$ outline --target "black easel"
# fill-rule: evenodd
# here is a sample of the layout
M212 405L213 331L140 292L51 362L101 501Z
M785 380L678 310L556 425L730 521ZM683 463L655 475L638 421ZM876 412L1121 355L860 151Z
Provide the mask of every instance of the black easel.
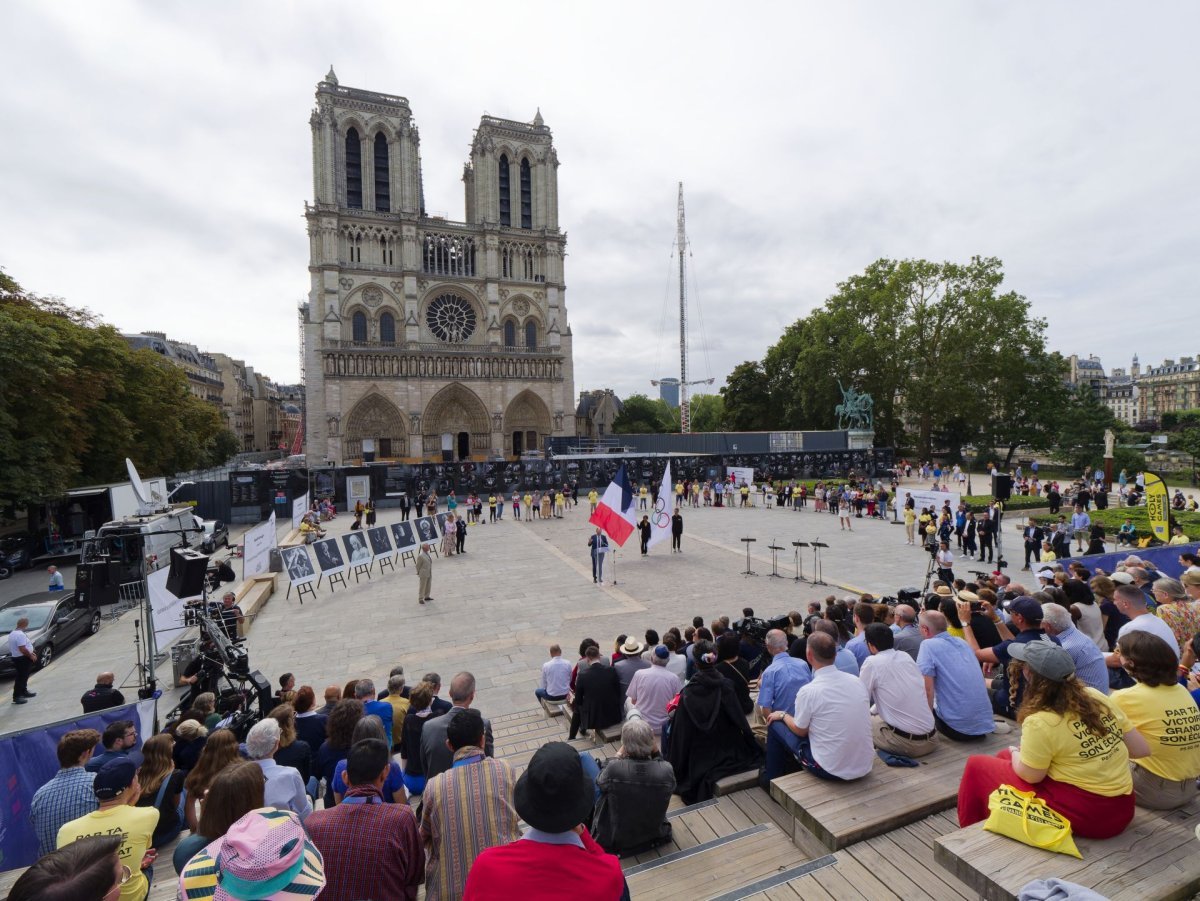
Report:
M756 538L742 538L741 541L745 542L746 552L746 568L742 574L748 576L752 575L754 576L759 575L751 569L750 552L750 544L756 542Z
M810 546L808 542L797 541L793 541L791 545L795 548L794 553L794 560L796 569L795 582L800 582L805 581L802 568L801 552L800 548L806 548Z
M778 552L786 549L773 543L769 547L772 553L772 572L770 573L770 577L779 578L783 578L778 571Z
M823 543L818 541L814 541L809 545L813 548L814 556L814 562L813 566L814 574L813 585L824 585L828 584L822 579L821 550L829 547L828 543Z

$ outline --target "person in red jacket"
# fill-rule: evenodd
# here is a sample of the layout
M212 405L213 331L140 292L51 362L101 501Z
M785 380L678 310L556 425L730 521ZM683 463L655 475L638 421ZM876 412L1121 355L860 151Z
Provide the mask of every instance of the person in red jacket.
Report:
M504 901L518 896L524 901L555 901L567 897L584 897L598 901L614 901L630 898L618 858L605 852L586 829L596 797L593 779L585 773L578 752L565 742L552 742L538 749L513 790L516 813L531 827L520 840L485 850L476 859L468 876L462 901Z

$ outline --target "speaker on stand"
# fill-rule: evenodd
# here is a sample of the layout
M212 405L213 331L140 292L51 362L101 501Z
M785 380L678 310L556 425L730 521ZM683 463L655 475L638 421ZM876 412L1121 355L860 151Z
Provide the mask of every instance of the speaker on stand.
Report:
M205 580L209 557L190 549L172 548L170 554L170 567L166 587L169 592L179 598L189 598L204 594Z
M992 475L992 496L998 500L1002 501L1006 501L1010 499L1012 492L1012 486L1013 480L1011 476L997 473Z

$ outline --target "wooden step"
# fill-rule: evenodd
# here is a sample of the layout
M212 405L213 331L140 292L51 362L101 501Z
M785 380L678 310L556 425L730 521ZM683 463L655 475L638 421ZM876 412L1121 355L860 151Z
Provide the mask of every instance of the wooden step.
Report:
M713 794L718 797L754 787L758 784L758 770L750 770L740 773L732 774L717 781L713 787Z
M776 875L796 865L796 852L788 836L772 823L760 823L732 834L711 840L626 869L626 877L631 896L651 898L663 901L719 897L761 879Z
M772 780L770 794L796 821L797 827L806 830L827 850L837 850L862 840L899 828L956 805L958 788L967 757L978 754L988 754L1019 741L1019 729L1008 733L994 735L983 741L957 744L940 737L938 749L920 760L918 768L891 768L876 757L872 771L863 778L848 782L821 779L804 772L798 772ZM802 848L808 847L798 838L797 845Z
M988 901L1007 901L1018 898L1021 888L1032 880L1052 876L1085 886L1113 901L1149 901L1190 898L1200 890L1200 855L1195 828L1200 809L1200 800L1174 811L1151 811L1138 808L1130 825L1121 835L1105 840L1074 838L1082 859L1034 848L1001 835L984 831L981 823L957 831L935 841L935 860Z

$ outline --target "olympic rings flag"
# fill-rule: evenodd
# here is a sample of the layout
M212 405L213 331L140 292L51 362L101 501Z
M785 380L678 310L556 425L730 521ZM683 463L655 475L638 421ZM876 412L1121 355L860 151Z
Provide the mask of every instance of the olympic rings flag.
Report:
M651 547L670 536L671 530L672 511L671 507L674 497L672 485L670 461L666 465L663 477L654 506L654 510L650 517L652 530L647 547Z

